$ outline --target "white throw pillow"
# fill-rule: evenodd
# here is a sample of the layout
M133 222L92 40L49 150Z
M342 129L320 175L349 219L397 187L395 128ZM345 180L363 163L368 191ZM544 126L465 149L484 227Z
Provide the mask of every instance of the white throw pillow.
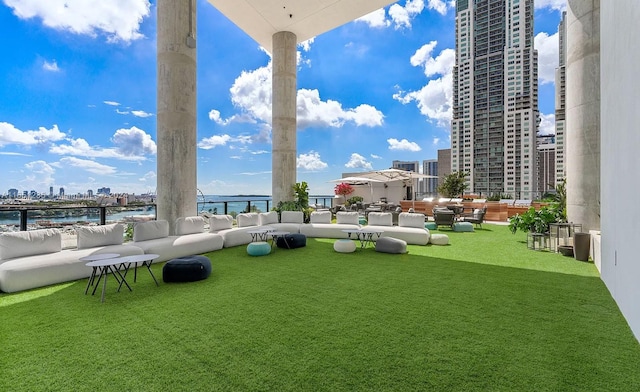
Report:
M4 260L19 257L43 254L49 253L60 252L62 247L62 237L60 232L55 229L40 229L38 230L4 233L0 235L0 259Z
M339 224L353 224L358 225L359 223L359 213L354 211L355 212L344 212L340 211L342 212L337 212L336 217L336 223Z
M278 213L275 211L271 211L269 212L263 213L259 213L259 223L261 226L266 225L278 223Z
M165 220L155 220L157 221L138 222L134 224L134 231L133 238L134 242L137 241L143 241L155 239L168 237L169 233L169 223Z
M310 218L310 223L331 223L331 219L332 215L331 211L315 211L311 213Z
M198 216L193 216L189 217L181 217L176 220L176 227L175 229L176 235L185 235L198 233L202 233L204 230L205 218Z
M398 219L398 226L403 227L409 227L420 228L424 229L425 219L425 215L418 213L400 213Z
M257 213L241 213L243 214L238 214L236 218L237 226L240 227L258 226L259 224L259 217Z
M281 223L300 223L300 224L304 222L304 213L301 211L282 211L281 214Z
M123 243L124 231L124 225L116 223L116 224L103 225L99 226L79 226L75 228L77 236L77 249L84 249L110 245L120 245Z
M393 226L392 219L392 214L388 212L370 212L367 217L367 222L369 226Z
M215 232L220 230L231 229L233 225L233 217L229 215L212 215L210 218L210 231Z

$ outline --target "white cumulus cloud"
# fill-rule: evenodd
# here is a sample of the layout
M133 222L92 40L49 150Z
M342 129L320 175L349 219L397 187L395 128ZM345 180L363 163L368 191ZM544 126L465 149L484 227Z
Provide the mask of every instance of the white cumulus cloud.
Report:
M150 4L148 0L106 1L66 0L4 0L5 4L12 9L15 15L22 19L28 19L35 18L40 19L45 26L58 30L68 31L73 33L95 37L101 34L107 36L107 42L123 42L127 43L143 37L140 30L143 19L150 15Z
M435 121L438 126L448 128L452 114L452 100L453 96L452 73L453 67L455 63L455 51L452 49L445 49L439 53L437 57L433 57L433 52L437 44L435 40L419 48L410 59L410 63L414 66L424 68L425 76L431 79L420 90L409 92L400 91L393 96L393 98L404 104L414 101L422 114L430 120ZM435 79L434 76L441 76Z
M540 84L554 83L555 79L555 70L558 66L559 60L559 36L557 32L553 35L549 35L545 32L541 32L536 35L534 39L534 46L538 51L538 75Z
M155 182L157 178L157 174L153 171L148 171L148 172L144 174L140 179L139 177L139 181L146 182L146 181Z
M322 101L318 89L300 89L297 93L297 120L299 128L316 127L322 128L343 126L347 122L351 122L358 126L366 126L371 127L383 125L384 114L369 104L362 104L354 108L343 108L341 103L333 100ZM254 121L266 124L271 124L272 106L271 73L271 60L268 65L252 71L243 71L235 81L230 90L232 103L242 112L227 119L222 118L220 112L214 109L209 112L209 119L221 125L225 125L232 121L249 121L248 117Z
M66 135L58 129L58 125L54 125L51 129L40 127L36 130L21 131L11 124L6 122L0 122L0 147L7 145L11 145L30 146L42 144L59 141L65 139Z
M541 121L539 125L538 132L543 135L555 134L555 114L553 113L549 114L545 114L541 113L540 116Z
M357 22L365 23L372 28L385 28L393 25L395 29L412 28L412 20L425 9L425 4L424 0L407 0L403 6L399 3L392 4L388 10L388 19L383 7L355 20ZM442 15L446 15L449 10L455 8L455 2L452 0L448 1L440 0L428 0L426 8L437 12Z
M134 126L128 129L121 129L117 130L111 139L119 152L126 156L137 156L144 157L150 155L155 155L157 152L157 147L155 142L151 138L151 136L144 131Z
M116 168L112 166L101 164L92 160L81 159L74 157L64 157L59 160L61 161L51 164L59 168L72 167L81 169L87 171L91 173L103 175L107 175L116 173Z
M567 0L535 0L535 8L538 9L548 8L552 10L563 11L567 8L566 7Z
M56 182L53 176L55 169L45 161L39 160L26 163L24 166L28 173L23 180L20 181L22 187L29 189L42 189L52 185Z
M146 118L152 116L154 115L141 110L133 110L132 109L131 114L137 117L144 118Z
M60 70L56 61L56 60L51 61L53 62L49 62L45 60L43 63L43 69L47 71L54 72L59 72Z
M391 21L386 18L386 13L384 8L379 8L381 9L376 10L355 20L357 22L361 22L366 23L369 27L376 28L382 28L387 27L391 25Z
M303 169L311 171L318 171L327 168L328 164L321 160L320 154L314 151L311 151L307 154L299 154L297 161L297 167Z
M416 152L421 150L420 146L417 143L408 141L407 139L398 140L394 138L387 139L390 150L407 151Z
M348 120L359 126L367 126L372 127L382 125L384 117L382 113L374 107L364 104L352 109L343 109L341 103L331 100L321 101L318 90L300 89L297 95L297 122L299 128L318 127L332 127L337 128L342 127Z
M105 148L98 146L91 146L86 140L81 138L75 139L69 139L67 144L54 145L49 150L50 154L80 156L94 158L108 158L131 161L140 161L147 160L149 155L155 155L157 150L156 144L147 133L135 127L128 129L121 129L116 131L111 140L116 146Z
M348 168L359 169L372 170L372 165L371 163L367 161L365 157L361 155L356 153L352 153L349 160L344 166Z
M204 138L198 143L198 147L202 149L207 150L212 149L218 146L224 146L232 139L230 135L224 134L222 135L215 135L208 138Z

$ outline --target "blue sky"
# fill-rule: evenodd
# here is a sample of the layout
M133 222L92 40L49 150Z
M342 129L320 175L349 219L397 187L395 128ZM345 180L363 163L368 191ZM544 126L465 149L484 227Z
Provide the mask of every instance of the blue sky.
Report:
M143 0L89 2L85 0L0 0L0 42L6 54L0 58L0 165L0 195L12 188L48 193L50 186L74 194L109 186L114 193L140 193L156 191L156 4ZM341 173L389 168L393 160L419 161L437 158L437 149L450 148L449 131L451 96L451 68L454 63L454 1L415 0L398 2L299 45L298 84L298 181L307 181L311 194L332 194L334 184L326 181L341 177ZM197 0L198 115L198 188L206 194L271 194L270 55L205 0ZM541 132L553 132L554 92L553 74L557 63L557 28L566 0L536 0L535 41L539 54Z

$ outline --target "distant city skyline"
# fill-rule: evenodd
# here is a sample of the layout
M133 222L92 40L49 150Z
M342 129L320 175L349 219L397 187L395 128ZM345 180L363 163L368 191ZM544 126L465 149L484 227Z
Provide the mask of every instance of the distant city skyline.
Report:
M76 194L108 184L114 193L144 193L156 191L156 93L155 2L133 0L106 7L103 3L86 9L74 2L59 10L54 2L3 0L0 6L0 33L13 38L5 43L9 55L0 59L0 71L7 79L0 88L0 161L6 168L0 180L0 189L41 190L64 187L67 194ZM449 148L455 29L454 1L418 0L399 2L299 45L298 82L298 181L307 181L312 194L332 194L333 184L327 182L343 172L390 168L393 161L421 161L437 158L437 151ZM268 54L204 0L198 0L198 139L198 187L204 194L271 194L270 95L271 61ZM565 1L536 1L535 44L539 54L540 106L543 132L554 133L554 73L558 63L557 28Z

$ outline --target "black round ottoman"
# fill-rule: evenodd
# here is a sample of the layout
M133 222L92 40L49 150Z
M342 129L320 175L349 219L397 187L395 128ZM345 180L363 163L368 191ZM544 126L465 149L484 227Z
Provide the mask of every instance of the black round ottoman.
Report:
M173 259L167 262L163 267L163 282L191 282L206 279L210 275L212 270L211 261L205 256L193 255Z
M278 237L275 245L279 248L288 249L293 249L302 247L306 246L306 237L304 234L294 233Z

